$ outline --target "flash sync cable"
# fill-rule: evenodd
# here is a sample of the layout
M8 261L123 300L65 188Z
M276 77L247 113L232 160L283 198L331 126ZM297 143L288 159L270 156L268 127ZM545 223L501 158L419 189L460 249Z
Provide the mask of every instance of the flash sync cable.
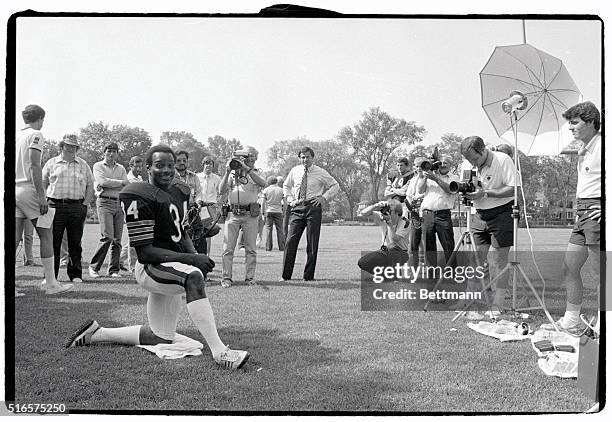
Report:
M518 141L515 146L516 152L516 167L518 170L519 180L515 180L515 183L519 183L523 201L523 215L524 213L527 232L530 239L530 250L532 259L539 277L542 283L542 302L545 302L545 295L546 283L537 263L534 251L534 240L530 230L527 214L527 207L522 177L522 172L518 150ZM515 141L517 138L517 126L513 123L511 114L510 119L511 126ZM518 239L513 239L517 243L518 243ZM513 248L517 248L515 244ZM518 230L517 231L517 238L518 238Z

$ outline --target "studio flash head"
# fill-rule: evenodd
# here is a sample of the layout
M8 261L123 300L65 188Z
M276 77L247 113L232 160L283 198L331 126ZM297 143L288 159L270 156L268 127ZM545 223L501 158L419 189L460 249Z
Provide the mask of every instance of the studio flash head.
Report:
M519 91L512 91L509 96L506 100L502 102L502 109L505 113L509 114L515 111L519 110L523 110L527 107L528 103L527 97L523 93Z

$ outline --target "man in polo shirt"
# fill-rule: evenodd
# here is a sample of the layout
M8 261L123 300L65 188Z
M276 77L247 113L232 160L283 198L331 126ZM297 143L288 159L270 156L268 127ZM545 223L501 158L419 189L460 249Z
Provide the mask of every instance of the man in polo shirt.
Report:
M221 177L212 171L215 165L214 158L208 155L202 158L203 171L201 173L197 173L200 183L200 194L201 206L206 207L211 218L215 221L219 212L218 204L219 188L221 181ZM206 237L206 247L207 255L210 255L212 241L212 237Z
M93 278L101 277L99 273L110 246L111 252L111 257L108 269L108 276L119 279L121 243L124 221L124 213L119 202L119 193L123 187L129 184L125 168L120 164L116 162L118 155L118 145L112 141L104 147L104 160L94 163L93 169L94 183L97 199L97 210L100 224L101 236L98 246L91 260L89 268L89 275Z
M62 241L65 231L67 237L69 258L67 264L67 275L72 282L82 282L82 248L81 244L87 212L87 207L93 198L93 176L88 164L81 158L76 156L79 146L76 135L70 134L64 136L59 144L60 155L53 157L47 161L42 171L43 185L46 189L49 206L55 208L56 212L53 221L53 243L55 276L57 277L60 266L60 254Z
M467 161L462 164L462 171L477 168L479 184L475 192L465 194L473 203L476 210L472 222L472 230L481 263L488 259L491 279L495 278L507 266L509 249L513 244L513 226L512 211L514 188L516 181L515 167L511 158L505 153L487 150L483 139L477 136L471 136L464 139L461 143L461 153ZM493 303L493 308L488 315L495 318L504 310L504 299L508 286L508 280L509 272L505 272L497 281Z
M15 219L16 249L19 244L25 221L30 220L35 228L40 239L40 254L46 282L44 288L47 294L57 294L65 292L71 289L74 285L66 283L58 283L54 271L53 236L51 228L37 227L38 218L46 214L49 208L46 197L42 179L42 171L41 158L45 140L41 132L46 112L38 105L28 105L21 113L26 126L17 132L15 150L16 154L15 165ZM15 291L15 297L24 296L22 292Z
M581 276L581 270L589 256L591 257L594 269L599 273L600 269L600 237L602 180L601 165L601 149L602 139L600 129L600 112L592 102L584 102L572 106L562 115L569 123L569 128L573 135L575 140L581 141L582 147L578 153L578 178L576 191L577 195L577 215L575 224L571 233L563 264L563 277L566 288L567 299L565 315L556 322L557 328L575 335L580 335L586 330L580 319L583 296L583 284ZM544 324L541 328L554 329L553 324ZM595 325L595 330L599 335L599 318Z
M339 186L335 179L326 171L314 164L314 151L308 147L302 147L298 154L301 164L293 168L288 174L283 186L284 194L288 203L291 207L289 225L285 246L281 281L291 280L299 243L304 230L306 228L307 248L307 259L303 275L303 281L313 281L315 274L323 206L327 206L330 200L339 190Z
M451 210L454 206L456 195L452 193L449 188L449 184L453 180L449 173L451 165L451 158L448 156L441 156L439 170L431 171L424 171L423 173L428 182L420 186L420 193L424 193L425 195L421 204L421 208L423 217L422 228L425 233L425 244L427 265L434 268L437 264L437 251L436 234L444 252L446 264L455 248L454 234L451 216Z
M223 264L221 285L226 288L231 287L233 283L232 276L233 258L240 230L242 229L245 248L245 283L251 285L257 284L254 278L256 267L256 240L258 229L259 215L261 211L257 202L259 192L261 188L265 187L265 181L254 166L258 156L257 150L252 147L246 147L241 153L248 156L240 160L241 166L238 170L231 170L229 161L219 187L219 191L222 196L229 193L230 213L225 222L223 251L222 256Z

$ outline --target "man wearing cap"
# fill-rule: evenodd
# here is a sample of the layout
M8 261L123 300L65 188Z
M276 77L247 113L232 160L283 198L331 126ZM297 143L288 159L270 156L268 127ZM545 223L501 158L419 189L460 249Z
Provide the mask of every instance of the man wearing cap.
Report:
M225 222L223 251L222 256L223 264L221 285L226 288L231 287L233 283L232 276L233 258L240 230L242 229L245 248L245 283L251 285L257 284L254 278L256 267L256 240L258 229L258 221L261 210L257 202L259 192L265 185L265 181L254 166L258 156L258 151L252 147L246 147L242 152L246 157L240 160L241 167L236 170L230 168L230 161L227 166L219 187L219 192L223 196L229 193L230 212Z
M51 228L37 227L38 219L49 212L49 206L47 202L42 179L42 168L41 161L43 148L45 140L41 132L46 112L38 105L28 105L21 113L26 126L16 133L15 155L15 219L16 249L19 244L25 221L30 220L35 228L40 239L40 254L46 282L44 288L47 294L57 294L65 292L71 289L74 285L67 283L58 283L54 271L53 236ZM15 297L23 296L23 293L15 291Z
M111 142L104 147L104 160L94 163L93 169L94 183L97 200L97 210L100 224L101 236L98 246L91 260L89 268L89 275L93 278L98 278L109 247L111 248L111 257L108 272L109 277L119 278L121 243L124 221L124 213L119 202L119 193L123 187L129 184L125 168L120 164L116 162L119 149L117 143Z
M57 277L60 265L60 255L62 240L65 231L67 236L69 257L67 265L67 272L69 279L73 282L82 282L82 248L81 244L88 205L94 197L92 172L85 160L76 156L79 147L76 135L69 134L64 136L59 144L60 154L48 160L42 170L43 184L45 188L49 205L56 210L53 222L53 243L55 276Z
M451 193L449 187L449 183L454 179L450 176L451 158L443 155L440 159L440 165L438 169L434 171L424 171L423 174L427 180L425 184L420 185L419 193L424 193L421 209L423 218L422 225L422 229L425 233L426 264L431 267L437 266L437 253L436 234L444 251L445 259L445 263L448 261L455 247L454 234L451 216L451 210L454 206L456 195Z

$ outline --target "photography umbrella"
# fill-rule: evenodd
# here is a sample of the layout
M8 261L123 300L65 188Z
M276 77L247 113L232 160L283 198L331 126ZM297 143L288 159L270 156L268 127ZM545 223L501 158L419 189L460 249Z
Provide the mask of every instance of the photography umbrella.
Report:
M496 47L480 74L481 86L482 106L498 135L508 143L517 145L519 149L527 155L558 155L573 139L567 128L562 113L580 100L580 92L569 74L562 61L528 44ZM522 95L525 100L515 122L512 115L503 109L502 104L510 99L515 92ZM512 132L515 124L516 136Z

